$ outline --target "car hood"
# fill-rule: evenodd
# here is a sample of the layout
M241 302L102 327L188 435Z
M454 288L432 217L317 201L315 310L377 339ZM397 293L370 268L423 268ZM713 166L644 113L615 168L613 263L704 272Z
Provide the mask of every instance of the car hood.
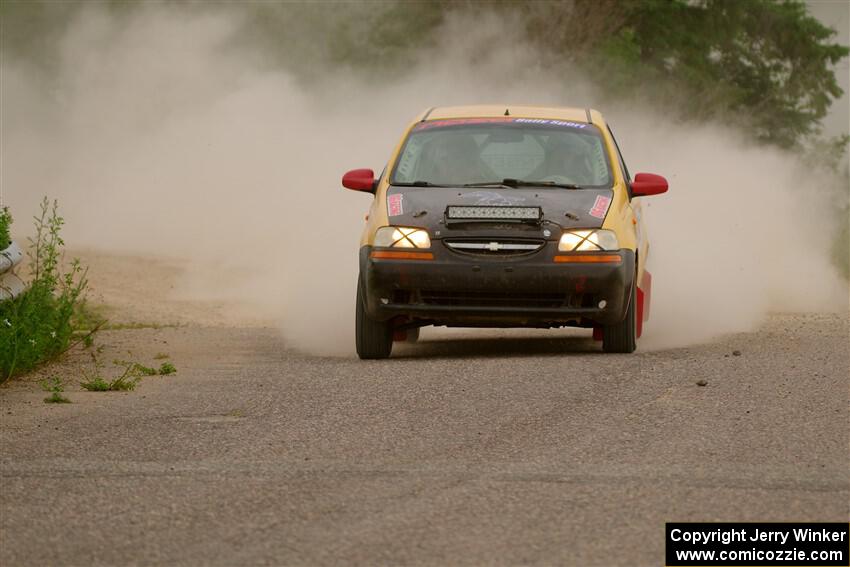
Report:
M560 236L560 229L577 228L601 228L613 197L613 190L606 189L520 188L499 188L407 187L389 186L387 193L387 211L390 224L395 225L427 228L433 239L456 237L483 237L509 235L557 240ZM525 223L498 221L476 222L446 222L445 214L448 206L497 206L540 207L542 212L542 223Z

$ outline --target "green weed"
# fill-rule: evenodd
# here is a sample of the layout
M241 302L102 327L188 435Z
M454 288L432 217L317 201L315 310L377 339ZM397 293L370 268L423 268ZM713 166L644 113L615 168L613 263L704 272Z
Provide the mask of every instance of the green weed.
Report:
M100 376L96 375L91 377L87 380L80 382L80 386L89 391L107 391L111 390L110 383Z
M86 379L80 383L81 387L90 391L129 391L134 390L141 380L142 376L157 374L156 370L137 363L120 360L115 360L114 365L124 367L123 373L117 377L111 380L105 379L102 375L103 368L94 352L90 354L94 364L94 372L84 372Z
M0 250L4 250L11 245L10 228L13 220L7 207L0 208Z
M66 270L61 266L61 255L64 244L60 232L65 220L58 213L58 205L56 201L52 203L45 198L42 202L40 214L34 218L35 236L29 239L28 251L31 277L26 291L15 298L0 303L0 383L13 375L26 372L60 355L70 347L76 330L74 316L83 300L87 282L87 271L75 258ZM11 217L4 210L3 217L7 232ZM0 230L0 239L6 233Z
M141 379L141 376L131 373L129 366L120 376L108 381L98 374L89 375L87 380L80 382L80 386L89 391L130 391L135 389Z
M154 368L145 366L139 363L116 359L112 363L118 366L126 367L130 366L132 373L141 376L153 376L158 374L158 371Z
M171 362L167 361L162 363L159 369L158 373L161 375L169 375L177 372L176 368Z
M52 377L41 382L42 389L52 395L49 396L43 399L45 403L71 403L71 400L66 397L62 394L64 390L64 384L62 380L57 377Z
M137 371L141 374L145 376L153 376L158 374L158 372L155 368L149 367L137 363L133 365Z

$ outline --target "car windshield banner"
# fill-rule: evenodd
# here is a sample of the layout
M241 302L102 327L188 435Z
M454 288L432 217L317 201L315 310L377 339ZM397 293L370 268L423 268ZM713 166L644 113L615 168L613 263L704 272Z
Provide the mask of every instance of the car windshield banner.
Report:
M580 122L552 119L524 118L508 117L484 117L480 118L464 118L435 120L417 123L414 127L414 131L421 131L436 128L487 124L515 124L535 126L541 126L562 127L580 129L588 128L589 124Z

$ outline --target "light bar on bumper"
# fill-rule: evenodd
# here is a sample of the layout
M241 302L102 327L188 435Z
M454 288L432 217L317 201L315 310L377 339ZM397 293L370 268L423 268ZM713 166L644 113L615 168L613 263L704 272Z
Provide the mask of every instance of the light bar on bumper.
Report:
M450 220L508 220L525 221L529 220L536 221L542 217L541 207L504 206L448 206L446 210L446 218Z

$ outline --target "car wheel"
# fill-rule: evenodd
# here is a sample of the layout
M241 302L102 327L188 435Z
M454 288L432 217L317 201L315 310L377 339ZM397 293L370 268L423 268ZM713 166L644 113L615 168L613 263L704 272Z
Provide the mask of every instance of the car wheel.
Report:
M613 353L631 353L635 351L636 347L636 289L634 281L632 284L628 308L624 320L618 324L603 326L603 348L604 352Z
M360 359L381 359L389 357L392 349L393 335L389 321L378 321L371 318L366 311L362 280L358 279L356 306L356 350Z

